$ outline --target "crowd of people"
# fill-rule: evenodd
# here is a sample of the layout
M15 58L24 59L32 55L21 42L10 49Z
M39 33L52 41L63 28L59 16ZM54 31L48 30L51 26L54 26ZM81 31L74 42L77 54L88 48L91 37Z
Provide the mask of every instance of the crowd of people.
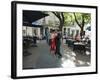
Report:
M50 32L48 29L48 27L45 32L47 44L50 46L50 53L51 53L58 56L60 59L62 57L61 50L61 45L62 39L61 41L62 37L61 32L60 30L56 30L52 29Z

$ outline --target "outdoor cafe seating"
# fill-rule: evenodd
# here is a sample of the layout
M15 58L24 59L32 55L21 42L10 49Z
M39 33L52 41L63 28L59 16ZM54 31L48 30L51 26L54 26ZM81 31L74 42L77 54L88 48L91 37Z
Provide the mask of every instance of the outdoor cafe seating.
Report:
M28 49L30 45L30 40L28 36L27 37L23 37L23 56L31 55L30 54L30 52L29 54Z
M28 52L28 48L33 47L37 47L36 42L36 37L34 36L35 37L26 36L24 37L23 38L23 55L29 55L31 53Z
M75 41L76 40L74 40L70 38L68 39L66 39L66 44L68 44L68 47L73 47L73 45Z
M73 51L77 50L82 51L86 52L84 51L86 51L85 46L86 45L82 42L75 42L73 45Z
M82 40L78 41L72 38L67 38L66 41L66 43L68 46L69 47L74 51L85 51L83 52L89 51L90 53L91 49L90 51L91 46L90 43L91 45L90 40L86 41L85 39L84 41Z

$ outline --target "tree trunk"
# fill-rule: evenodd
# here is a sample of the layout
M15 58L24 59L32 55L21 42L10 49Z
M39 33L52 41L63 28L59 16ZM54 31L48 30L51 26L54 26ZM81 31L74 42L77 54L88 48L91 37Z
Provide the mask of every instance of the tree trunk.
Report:
M60 20L59 30L62 31L63 26L63 22L61 21Z
M74 14L75 20L78 25L79 26L81 30L80 32L81 40L83 38L84 32L84 23L85 25L84 19L84 15L82 15L82 23L80 24L77 19L75 13Z
M59 20L60 23L58 27L61 32L64 24L64 16L63 12L52 12Z
M79 28L81 29L80 34L82 40L84 33L83 35L84 31L84 27Z

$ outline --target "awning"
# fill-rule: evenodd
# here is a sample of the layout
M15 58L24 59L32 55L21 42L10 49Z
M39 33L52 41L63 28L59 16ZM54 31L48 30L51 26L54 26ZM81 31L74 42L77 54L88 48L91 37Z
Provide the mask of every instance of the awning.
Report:
M44 13L45 12L39 11L35 11L27 10L23 10L23 26L27 26L25 25L30 26L32 26L32 22L34 22L38 20L47 16L49 15ZM34 26L35 26L35 25L34 24ZM37 26L37 25L36 24L36 26Z
M24 26L33 27L42 27L44 26L40 25L35 24L37 25L30 23L24 23Z

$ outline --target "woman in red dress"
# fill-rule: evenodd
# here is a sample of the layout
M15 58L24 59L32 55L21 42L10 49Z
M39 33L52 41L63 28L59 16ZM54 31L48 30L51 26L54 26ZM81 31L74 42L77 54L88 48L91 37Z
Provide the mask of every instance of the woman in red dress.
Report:
M56 49L56 34L57 34L54 30L51 34L51 38L50 45L50 51L51 53L55 53Z

